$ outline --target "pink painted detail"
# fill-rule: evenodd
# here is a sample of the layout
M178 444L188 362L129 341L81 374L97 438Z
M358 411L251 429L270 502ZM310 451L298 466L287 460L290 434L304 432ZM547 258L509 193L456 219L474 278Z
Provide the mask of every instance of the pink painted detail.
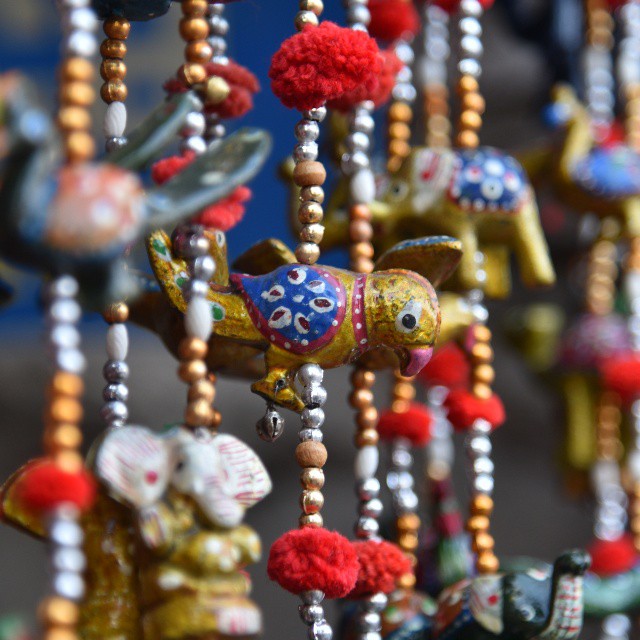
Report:
M409 358L407 363L401 371L402 375L407 377L417 375L428 362L430 361L433 354L433 347L427 347L429 348L412 349L408 350Z

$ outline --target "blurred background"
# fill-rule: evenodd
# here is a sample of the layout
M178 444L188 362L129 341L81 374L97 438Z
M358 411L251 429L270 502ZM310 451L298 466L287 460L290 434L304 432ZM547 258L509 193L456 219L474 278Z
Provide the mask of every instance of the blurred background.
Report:
M496 336L496 387L508 410L508 422L493 436L496 466L496 508L493 526L499 556L528 555L550 561L564 549L587 543L591 537L592 504L569 496L562 485L558 454L562 431L562 418L556 390L527 368L518 352L504 339L502 329L511 307L521 302L558 301L572 305L571 291L558 285L552 290L528 293L517 288L510 303L492 303L490 324ZM267 72L271 56L282 40L292 34L296 3L279 0L246 0L228 5L230 56L256 73L262 85L255 108L241 123L268 128L274 137L274 150L266 167L252 183L253 196L244 221L227 235L232 257L258 240L272 235L294 244L286 220L288 192L276 176L278 164L293 149L296 114L282 107L269 90ZM482 132L482 142L515 152L537 145L547 134L539 119L553 75L540 49L515 37L507 22L504 5L498 2L484 19L485 32L482 89L487 99L486 123ZM42 395L46 373L41 321L37 311L38 288L36 278L22 277L16 302L0 312L0 478L5 478L24 462L40 453ZM293 454L297 439L297 419L288 413L285 436L270 446L258 440L253 426L263 412L263 402L250 392L245 382L224 379L219 382L217 406L222 413L224 430L242 437L262 456L274 479L274 493L248 513L247 522L261 533L265 550L284 531L297 525L298 470ZM54 68L58 57L59 31L54 5L47 0L0 1L0 71L17 68L29 74L39 87L44 101L54 106ZM131 326L130 416L133 422L156 427L180 419L186 394L175 373L175 363L156 337ZM133 25L127 57L130 127L163 98L161 83L178 67L182 49L177 33L178 7L153 23ZM348 370L327 373L329 395L325 442L329 451L324 513L327 526L350 534L355 518L356 499L352 491L353 424L346 396ZM46 589L46 561L42 544L4 526L0 530L0 614L17 612L33 619L34 607ZM254 581L254 596L265 610L265 638L302 637L306 632L297 615L298 600L268 581L264 561L249 569ZM98 412L101 402L104 326L100 316L85 318L84 339L89 361L84 424L87 444L102 430ZM344 22L343 10L338 2L326 2L326 18ZM562 212L549 207L543 214L548 225L565 225ZM346 257L338 252L323 257L328 264L345 265ZM388 393L382 376L378 377L380 405ZM562 273L565 253L560 245L554 256ZM463 473L458 473L460 499L466 497ZM535 0L521 0L521 4L535 10Z

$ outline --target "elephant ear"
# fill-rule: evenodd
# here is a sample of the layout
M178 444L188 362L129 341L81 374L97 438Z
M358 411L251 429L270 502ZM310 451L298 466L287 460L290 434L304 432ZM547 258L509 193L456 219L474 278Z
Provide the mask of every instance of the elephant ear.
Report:
M144 427L138 426L128 426L108 432L95 453L94 471L96 475L113 497L120 502L125 503L138 509L148 507L158 502L166 491L175 463L173 450L166 436L161 436Z
M438 286L448 278L455 270L462 256L462 244L459 240L446 236L430 236L422 238L400 242L381 255L375 263L375 271L391 269L405 269L415 272L429 280L434 287Z
M296 262L295 254L281 241L277 239L270 238L259 242L251 247L237 258L233 264L234 270L253 276L264 275L283 265L292 264Z
M484 628L497 636L503 632L503 607L502 576L498 575L491 576L480 576L473 579L470 586L470 594L469 598L471 611L475 620Z

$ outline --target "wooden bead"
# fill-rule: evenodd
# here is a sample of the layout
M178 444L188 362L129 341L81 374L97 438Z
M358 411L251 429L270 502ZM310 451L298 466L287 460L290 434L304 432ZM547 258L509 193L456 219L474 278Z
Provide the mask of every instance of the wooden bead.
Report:
M373 228L369 221L362 220L352 220L349 225L349 230L350 240L355 243L364 242L369 242L373 236Z
M125 302L118 302L109 305L102 314L106 322L110 324L119 323L124 323L128 320L129 314L129 309Z
M63 83L60 89L60 100L63 105L72 105L84 107L88 107L92 105L95 99L95 92L92 86L85 82L76 81L76 82Z
M50 387L52 395L59 395L74 398L81 396L84 390L84 383L82 377L78 375L62 371L56 371L53 376L50 383Z
M351 377L351 383L353 387L362 389L363 388L372 388L376 379L375 372L364 368L358 367L353 370Z
M349 210L349 216L352 221L364 221L368 223L372 220L372 214L369 205L362 203L360 204L356 204L351 206Z
M319 513L314 513L312 514L303 514L299 519L299 527L322 527L324 523L322 515Z
M477 134L473 131L465 130L460 132L456 138L456 145L462 148L469 149L477 148L479 145L479 138Z
M305 514L309 514L318 513L322 508L324 504L324 496L319 490L304 490L300 497L300 506Z
M230 85L228 83L224 78L217 76L212 76L206 81L205 98L205 103L210 106L222 103L229 95L231 91Z
M299 198L303 202L308 202L312 201L321 204L324 202L325 193L322 187L318 185L310 185L301 189Z
M325 446L321 442L311 441L304 441L297 445L295 452L296 459L299 465L304 468L311 467L316 467L321 468L325 465L327 458L327 451Z
M204 83L207 79L207 73L205 68L202 64L194 63L185 63L180 68L178 72L178 76L187 86L191 87L195 85Z
M119 40L123 40L127 39L130 33L131 25L127 19L115 18L110 18L104 22L104 27L103 25L104 32L107 37Z
M55 427L45 434L45 448L49 450L78 449L82 442L82 433L79 427L73 424L63 424Z
M304 187L314 185L322 185L326 179L326 171L323 164L320 162L307 160L297 163L295 166L293 174L293 178L296 185Z
M65 140L66 154L69 161L73 163L85 162L95 156L95 142L92 136L85 131L72 131L67 136Z
M194 337L186 337L180 341L178 348L178 355L181 360L203 359L206 355L208 351L208 345L204 340Z
M459 79L458 84L458 93L468 93L472 92L477 93L479 89L479 85L477 80L473 77L469 75L464 75Z
M300 10L305 11L309 11L313 12L317 16L321 15L324 8L322 0L301 0L299 6Z
M362 256L356 258L351 260L351 266L353 271L357 273L361 273L366 274L372 272L375 266L374 262L369 258Z
M406 123L402 122L395 122L390 125L388 129L389 136L392 138L402 140L409 140L411 136L411 129Z
M192 360L181 363L178 369L178 374L181 380L188 383L192 383L207 376L207 368L206 363L202 360Z
M114 58L123 59L127 52L127 45L123 41L115 39L107 39L102 42L100 49L101 56L106 59L109 58Z
M125 102L128 94L128 90L124 82L118 79L114 79L104 83L101 88L100 94L103 101L108 104L112 102Z
M322 206L318 202L310 201L302 203L298 210L298 219L303 224L316 224L322 222L324 215Z
M360 257L364 257L372 259L374 255L374 251L373 247L370 243L366 242L360 242L351 245L350 250L350 254L353 259Z
M388 116L390 120L408 123L412 120L413 114L411 107L405 103L401 102L395 102L390 106Z
M421 521L417 514L413 513L406 513L399 516L396 521L396 526L399 531L418 531L421 525Z
M187 17L180 20L179 31L182 38L186 41L203 41L209 36L209 25L205 19L196 17Z
M53 458L55 463L59 468L68 473L78 473L83 468L84 464L83 457L79 452L72 450L63 450L56 453Z
M91 82L94 76L94 68L90 61L84 58L78 57L72 57L64 61L60 68L60 78L65 82L69 82L78 81L87 83Z
M499 568L499 561L497 557L490 551L485 551L487 552L480 553L477 558L476 565L479 573L484 574L491 574L497 572Z
M188 400L193 401L201 399L207 401L210 405L215 400L216 392L215 386L207 378L202 378L191 384L188 391Z
M103 80L107 81L110 80L121 80L125 78L127 73L127 69L126 65L122 60L116 59L107 59L102 62L100 70L100 74Z
M401 589L410 590L414 588L416 583L416 576L412 573L405 573L398 579L397 584L398 588Z
M201 399L189 402L185 411L185 420L188 425L193 427L200 426L208 426L213 417L213 409L209 403L205 399Z
M303 488L309 490L319 490L323 488L325 481L324 471L320 468L313 467L303 468L300 477L300 481Z
M491 515L494 507L494 503L492 498L484 494L480 494L473 497L471 503L471 513L475 515L482 515L487 516Z
M61 108L58 114L58 125L63 131L84 130L90 129L92 122L90 113L84 108L77 106L67 106L62 108Z
M190 62L205 64L211 60L213 54L213 50L210 44L204 40L199 40L187 44L185 48L185 59Z
M182 0L181 8L184 15L193 16L205 16L207 11L208 4L207 0Z
M360 389L355 389L351 394L349 398L349 402L351 406L357 409L363 409L372 405L374 397L372 391L365 388Z
M47 597L40 605L38 609L38 616L43 626L52 626L69 627L77 624L79 617L79 608L77 604L67 599L60 597Z
M83 408L81 403L75 398L61 396L53 399L49 407L49 411L51 419L57 422L70 423L78 424L82 420L83 414Z
M357 432L354 439L355 444L357 448L362 448L366 446L376 446L379 441L379 436L377 430L374 428L366 428Z

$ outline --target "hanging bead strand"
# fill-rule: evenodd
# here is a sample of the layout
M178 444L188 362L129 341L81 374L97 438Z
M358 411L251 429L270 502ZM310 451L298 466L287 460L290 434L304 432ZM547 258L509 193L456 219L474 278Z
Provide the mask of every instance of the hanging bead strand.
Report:
M210 4L207 13L207 18L209 26L209 35L208 42L211 47L212 55L212 62L223 65L227 65L229 60L226 54L227 46L226 37L229 30L229 24L224 15L225 4L215 2ZM226 129L217 113L205 113L205 139L208 144L216 140L223 138L226 133ZM217 78L217 83L224 82L221 78Z
M482 126L482 115L484 111L484 100L479 89L479 81L482 71L480 60L483 53L483 48L481 39L482 31L480 20L483 14L483 8L479 0L462 0L460 4L460 18L458 23L460 34L460 59L458 65L458 77L457 89L461 106L458 122L456 141L457 146L466 149L473 149L479 147L479 132Z
M118 148L126 144L125 132L127 119L127 112L125 103L128 92L127 87L124 81L127 73L127 68L124 60L127 50L126 41L130 32L130 22L122 18L110 18L105 21L103 26L104 32L107 37L103 42L100 49L102 57L100 72L101 76L104 81L100 91L102 99L107 105L104 121L104 134L106 138L106 150L110 151Z
M321 512L324 502L322 491L325 479L323 469L327 459L327 451L322 441L323 437L322 428L325 418L322 406L326 403L327 393L322 385L324 373L321 367L315 364L304 364L297 373L297 382L301 389L301 399L306 404L301 414L301 428L299 432L300 443L296 446L295 457L302 470L300 477L302 489L300 497L300 505L302 512L299 519L299 527L322 527L324 523ZM303 604L299 606L300 617L309 628L309 639L314 640L332 640L332 629L326 620L322 603L325 594L321 591L315 590L300 594Z
M129 370L126 360L129 344L129 338L126 324L129 314L128 306L123 302L112 304L104 313L104 317L109 326L107 332L106 343L107 361L103 369L103 375L107 383L103 390L104 405L101 410L101 415L107 427L112 428L122 427L127 421L129 416L127 404L129 395L129 390L126 383L129 375Z
M449 35L449 14L437 5L426 2L423 8L423 54L421 59L422 65L421 69L426 126L425 139L426 145L433 148L447 148L451 146L451 124L449 116L449 90L447 84L447 62L450 54Z
M621 96L625 104L625 119L627 144L636 151L640 151L640 0L628 0L620 9L620 13L623 30L623 37L620 43L617 65L617 71L620 87Z

